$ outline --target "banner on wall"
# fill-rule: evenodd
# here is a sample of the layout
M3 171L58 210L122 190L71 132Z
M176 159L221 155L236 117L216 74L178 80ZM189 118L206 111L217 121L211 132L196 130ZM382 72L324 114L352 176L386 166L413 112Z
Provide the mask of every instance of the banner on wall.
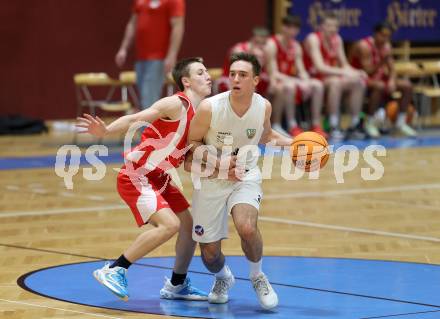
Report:
M289 14L302 16L302 30L299 38L302 39L310 32L315 30L326 13L331 12L337 16L340 22L340 32L343 39L351 41L357 40L371 34L374 26L378 23L386 21L392 25L396 31L393 35L393 41L411 40L415 42L419 41L440 42L440 0L290 0L292 4L289 10Z

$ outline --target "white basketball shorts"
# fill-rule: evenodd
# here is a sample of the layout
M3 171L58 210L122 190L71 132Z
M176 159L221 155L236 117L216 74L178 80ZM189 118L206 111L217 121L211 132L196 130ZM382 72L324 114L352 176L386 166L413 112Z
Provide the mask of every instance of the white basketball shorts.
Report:
M251 181L230 182L224 180L202 179L200 189L193 192L192 203L193 230L192 235L193 240L197 242L206 243L215 242L228 237L228 216L231 212L232 208L237 204L248 204L254 206L258 211L263 193L262 195L261 182Z

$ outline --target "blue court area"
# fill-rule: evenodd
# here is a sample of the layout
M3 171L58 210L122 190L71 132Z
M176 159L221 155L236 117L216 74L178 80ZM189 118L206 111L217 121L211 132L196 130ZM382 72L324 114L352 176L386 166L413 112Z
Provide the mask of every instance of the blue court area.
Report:
M172 257L152 258L145 258L130 268L128 275L130 298L128 302L120 301L93 278L92 271L103 266L104 261L97 261L63 265L35 271L22 276L17 282L25 289L47 297L84 305L140 313L203 318L290 318L300 319L323 318L346 319L361 318L366 319L378 318L429 319L440 318L440 266L435 265L384 261L349 259L286 257L264 256L263 267L279 297L280 303L278 308L271 312L261 310L248 278L248 264L244 257L234 256L226 258L237 280L235 286L231 289L229 303L222 305L213 305L206 302L192 302L163 300L159 298L159 291L162 287L164 276L170 276L174 261ZM194 257L189 274L194 285L207 291L211 288L213 277L206 270L199 257Z
M440 136L423 136L416 138L407 138L385 137L375 140L351 140L338 143L329 143L334 146L334 151L336 151L340 146L350 144L362 149L370 145L381 145L388 149L399 148L426 147L440 146ZM0 158L0 170L26 169L45 168L55 167L56 161L56 155L50 155L48 156L18 157L6 157ZM115 148L114 145L109 147L110 150L108 156L98 156L99 160L106 164L123 163L122 151L121 149L112 152L111 150ZM98 162L92 163L87 161L83 152L81 155L79 165L99 164ZM70 156L67 156L67 160L66 163L70 163ZM264 152L264 147L261 147L262 152ZM275 153L276 156L279 152Z

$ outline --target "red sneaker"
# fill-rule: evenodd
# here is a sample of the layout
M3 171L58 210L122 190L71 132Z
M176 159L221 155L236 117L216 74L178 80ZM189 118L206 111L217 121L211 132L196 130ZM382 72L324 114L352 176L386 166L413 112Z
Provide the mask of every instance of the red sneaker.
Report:
M289 134L294 137L304 132L303 131L299 126L298 126L296 126L294 127L289 130Z
M312 128L312 131L319 134L325 138L326 139L328 139L328 134L323 130L321 126L317 125Z

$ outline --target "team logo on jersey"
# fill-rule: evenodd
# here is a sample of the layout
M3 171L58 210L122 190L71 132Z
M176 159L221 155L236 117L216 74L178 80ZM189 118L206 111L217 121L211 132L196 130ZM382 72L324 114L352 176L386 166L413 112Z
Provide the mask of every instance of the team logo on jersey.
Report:
M256 129L248 129L246 130L247 136L249 139L250 139L254 137L256 133Z
M257 199L256 200L260 205L261 202L261 195L258 195Z
M232 144L232 138L233 140L232 133L230 132L222 132L218 131L216 137L217 143L226 144Z
M202 226L200 225L196 225L194 229L194 231L197 235L202 236L204 234L204 230Z

